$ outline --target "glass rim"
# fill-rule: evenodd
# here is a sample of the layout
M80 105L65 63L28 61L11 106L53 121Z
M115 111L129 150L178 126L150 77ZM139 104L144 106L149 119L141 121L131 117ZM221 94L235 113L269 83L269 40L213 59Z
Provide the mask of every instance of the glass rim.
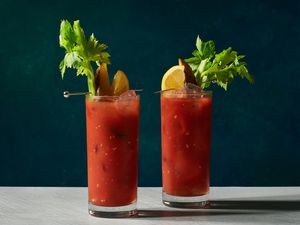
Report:
M171 91L176 91L176 89L169 89L167 90L161 91L160 94L162 96L167 96L165 97L169 96L172 97L181 96L181 98L188 97L192 97L190 96L197 97L201 97L212 96L213 92L214 91L208 90L202 90L201 92L191 93L175 93Z
M112 101L116 101L120 99L120 96L110 96L106 95L102 96L96 95L94 96L90 94L87 94L86 97L86 99L97 100ZM126 96L126 99L130 100L139 99L140 97L140 95L136 95L134 96Z

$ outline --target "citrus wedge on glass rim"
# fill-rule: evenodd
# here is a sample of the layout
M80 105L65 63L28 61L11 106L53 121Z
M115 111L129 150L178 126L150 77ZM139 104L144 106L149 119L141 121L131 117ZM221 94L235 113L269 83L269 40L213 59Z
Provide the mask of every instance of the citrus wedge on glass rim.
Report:
M161 88L162 92L163 90L174 89L180 89L184 87L185 80L185 76L184 69L185 69L183 65L177 65L172 67L164 74L164 75L162 79Z

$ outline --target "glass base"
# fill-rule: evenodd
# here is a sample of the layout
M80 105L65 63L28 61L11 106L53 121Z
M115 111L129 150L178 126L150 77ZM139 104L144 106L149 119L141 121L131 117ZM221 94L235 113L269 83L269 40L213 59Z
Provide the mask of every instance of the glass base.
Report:
M202 208L208 205L208 194L203 195L199 196L178 196L170 195L164 192L162 194L162 200L163 204L170 207L183 208Z
M133 203L129 205L123 206L108 207L104 206L99 206L93 205L90 201L88 205L89 214L96 217L116 218L120 218L129 217L135 216L137 213L136 202Z

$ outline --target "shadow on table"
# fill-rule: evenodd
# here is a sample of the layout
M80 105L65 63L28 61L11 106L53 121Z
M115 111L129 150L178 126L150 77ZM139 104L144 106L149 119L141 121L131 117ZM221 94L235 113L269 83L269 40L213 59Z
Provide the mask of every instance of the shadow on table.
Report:
M209 205L205 208L212 209L229 209L250 210L268 210L295 211L299 211L300 209L300 201L298 200L293 201L279 200L230 200L227 200L223 201L210 201Z
M162 217L183 217L204 216L243 215L257 214L266 213L265 209L266 210L291 211L300 211L300 201L298 200L293 201L281 200L225 200L221 201L212 201L204 208L187 210L189 209L179 210L181 209L171 210L158 210L154 209L144 210L139 210L137 218ZM261 210L261 212L258 211Z
M202 216L210 216L229 215L237 215L250 214L254 214L251 212L235 212L225 211L221 211L195 210L191 211L183 210L140 210L139 209L137 218L161 217L183 217Z

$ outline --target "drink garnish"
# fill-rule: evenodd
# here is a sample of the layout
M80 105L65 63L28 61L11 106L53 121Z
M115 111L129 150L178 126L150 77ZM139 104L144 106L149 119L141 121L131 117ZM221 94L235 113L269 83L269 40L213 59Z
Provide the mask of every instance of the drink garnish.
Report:
M186 79L185 76L186 76L184 71L185 69L186 68L182 65L177 65L172 67L171 67L164 75L162 79L161 88L161 90L176 89L180 89L184 87L184 83Z
M245 56L244 55L240 55L230 47L224 50L219 53L216 53L215 48L215 44L212 40L205 42L201 40L199 35L196 40L196 51L195 49L192 54L194 56L185 60L190 66L196 78L197 83L200 87L204 89L208 87L213 83L215 83L226 90L227 90L227 85L231 83L234 78L238 76L247 79L250 83L254 83L254 77L249 73L245 62L241 61Z
M114 76L111 87L110 84L109 77L107 68L107 64L110 64L110 54L105 51L108 47L108 46L98 41L92 33L87 40L79 20L74 21L73 25L67 20L62 20L60 27L59 43L62 48L65 48L66 52L64 59L60 63L59 67L63 78L67 67L68 68L77 69L77 75L83 75L87 76L88 87L90 95L95 96L95 95L108 96L113 95L118 96L130 89L129 88L129 83L125 73L119 70ZM95 75L92 63L93 61L98 67Z
M234 78L238 76L247 79L250 83L254 83L253 76L249 73L245 62L241 61L245 56L243 55L238 55L236 51L233 51L230 47L217 54L215 50L215 43L212 41L203 42L198 35L196 42L196 50L192 52L193 57L184 60L179 58L179 66L173 66L165 73L162 79L161 90L175 89L179 89L183 88L185 83L195 84L204 89L208 88L213 83L215 83L226 90L229 83L231 83Z
M197 84L196 79L193 72L191 68L183 59L179 58L178 63L180 65L184 66L185 79L185 83L188 83Z
M120 70L118 70L114 76L113 81L112 79L111 91L113 95L118 96L125 92L129 90L129 82L124 72Z
M97 68L95 79L95 83L96 87L98 87L96 91L97 91L97 95L107 96L111 95L110 85L109 76L107 68L107 64L106 63L102 63L98 69Z
M59 43L62 48L65 48L66 52L64 59L61 62L59 66L61 71L62 78L63 78L66 68L72 68L77 69L77 75L86 75L87 77L88 87L89 91L92 95L96 95L95 78L94 71L91 63L95 62L99 67L101 63L110 63L109 59L110 55L109 53L105 51L108 47L107 45L98 42L98 41L92 33L89 38L90 39L86 39L84 32L80 25L80 21L78 20L74 21L73 27L68 20L62 20L60 27Z

